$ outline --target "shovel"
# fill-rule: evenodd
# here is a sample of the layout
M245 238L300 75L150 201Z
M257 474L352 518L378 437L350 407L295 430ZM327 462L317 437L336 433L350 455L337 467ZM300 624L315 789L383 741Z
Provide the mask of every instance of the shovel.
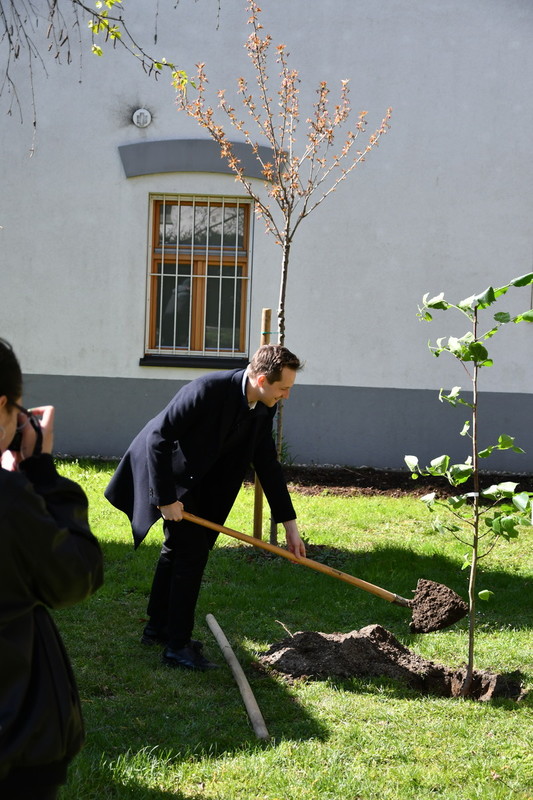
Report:
M326 574L350 584L390 602L412 610L411 633L427 633L445 628L466 616L468 608L463 599L447 586L424 579L419 579L414 597L410 600L373 584L306 557L300 557L281 547L221 525L206 520L184 511L183 518L191 522L238 539L261 549L266 550L296 563Z

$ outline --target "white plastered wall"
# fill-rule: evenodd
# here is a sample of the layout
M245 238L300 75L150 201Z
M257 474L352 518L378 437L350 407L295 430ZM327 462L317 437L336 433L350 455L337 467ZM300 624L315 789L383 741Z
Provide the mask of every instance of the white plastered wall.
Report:
M416 320L417 305L425 291L457 300L533 269L533 161L531 157L533 58L533 6L526 0L449 0L389 0L371 5L361 0L268 0L262 18L275 43L285 42L300 73L302 110L311 106L318 81L328 79L334 98L341 78L350 78L353 111L368 110L369 131L378 126L387 106L393 107L392 127L380 146L301 227L293 244L287 300L287 344L307 361L299 381L311 385L411 388L437 388L465 382L456 364L429 356L426 339L465 333L463 321L449 312L427 326ZM33 139L26 90L20 83L21 98L26 104L24 124L6 116L0 127L0 221L2 334L14 342L26 373L158 379L194 377L199 371L139 367L143 354L149 193L240 194L231 176L207 174L158 175L125 179L117 146L146 139L189 138L206 135L174 107L174 94L165 77L151 81L125 52L107 50L103 59L84 54L82 68L50 65L48 77L36 69L37 131L33 158L27 156ZM246 68L244 2L222 2L218 18L211 1L166 2L159 3L157 52L193 71L195 61L205 61L213 90L231 87ZM497 363L483 378L484 389L531 393L530 363L533 344L533 325L510 326L489 345ZM259 220L255 226L251 350L258 339L262 306L277 306L280 254ZM524 310L532 304L530 290L514 290L501 310ZM130 122L133 108L149 107L154 122L141 131ZM126 10L140 15L133 29L141 35L152 15L130 3Z

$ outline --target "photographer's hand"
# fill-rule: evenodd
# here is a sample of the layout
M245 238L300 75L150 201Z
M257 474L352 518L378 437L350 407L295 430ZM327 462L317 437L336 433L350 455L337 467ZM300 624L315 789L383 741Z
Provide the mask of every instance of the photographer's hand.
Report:
M41 452L46 453L51 453L53 448L55 410L53 406L42 406L31 409L32 415L39 421L42 434L42 443ZM20 453L15 454L17 463L33 455L38 435L30 423L23 427Z
M34 454L38 440L40 441L39 453L51 453L53 446L53 435L55 410L53 406L44 406L31 409L31 419L22 410L18 416L18 428L20 435L17 447L12 450L7 449L1 455L1 467L9 471L17 471L20 463Z
M43 437L42 444L42 452L51 454L53 449L54 435L54 430L55 410L54 406L46 405L47 406L36 407L31 409L32 414L39 420Z

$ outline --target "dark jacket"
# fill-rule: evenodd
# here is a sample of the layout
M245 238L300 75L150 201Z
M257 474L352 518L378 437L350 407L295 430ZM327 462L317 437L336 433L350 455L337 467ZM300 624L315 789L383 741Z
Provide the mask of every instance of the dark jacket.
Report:
M211 374L198 378L181 388L163 411L147 423L128 448L105 492L107 499L130 518L136 547L142 541L149 529L161 516L157 507L181 500L186 510L221 524L231 509L249 466L253 466L259 478L276 523L297 518L277 458L272 432L272 422L276 410L259 402L253 411L249 410L242 389L244 369Z
M19 473L0 469L0 781L12 770L45 771L57 767L58 774L50 781L60 783L60 774L83 744L84 732L79 697L69 661L55 625L45 606L57 609L75 604L92 594L103 582L103 561L99 544L90 531L87 516L87 500L79 485L57 474L51 455L42 455L22 461Z

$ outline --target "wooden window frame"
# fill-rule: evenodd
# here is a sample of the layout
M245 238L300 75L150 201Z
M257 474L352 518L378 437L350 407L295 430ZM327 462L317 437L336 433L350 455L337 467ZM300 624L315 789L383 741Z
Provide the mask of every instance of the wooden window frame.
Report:
M248 198L211 196L155 195L150 198L151 217L147 301L146 344L145 356L140 364L162 363L162 359L169 363L175 358L242 361L246 356L248 336L248 324L249 289L251 277L252 203ZM196 219L194 211L190 245L179 244L179 229L175 246L161 241L161 219L165 225L165 206L204 208L226 208L243 209L242 241L239 242L239 218L236 223L234 244L224 246L223 231L221 243L209 244L210 227L206 228L206 244L195 244L195 227ZM162 277L166 274L166 265L174 269L176 283L180 274L180 266L190 270L191 286L188 345L177 346L175 338L171 345L162 344L161 334L158 330L158 321L162 319L163 297ZM216 279L208 276L208 265L217 267L220 271L219 286L218 343L216 347L206 345L207 328L206 321L208 294L208 281ZM222 305L220 297L223 281L234 281L234 300L233 341L238 330L239 340L233 348L222 347L220 342ZM232 276L223 276L222 271L228 267L233 267L236 273Z

